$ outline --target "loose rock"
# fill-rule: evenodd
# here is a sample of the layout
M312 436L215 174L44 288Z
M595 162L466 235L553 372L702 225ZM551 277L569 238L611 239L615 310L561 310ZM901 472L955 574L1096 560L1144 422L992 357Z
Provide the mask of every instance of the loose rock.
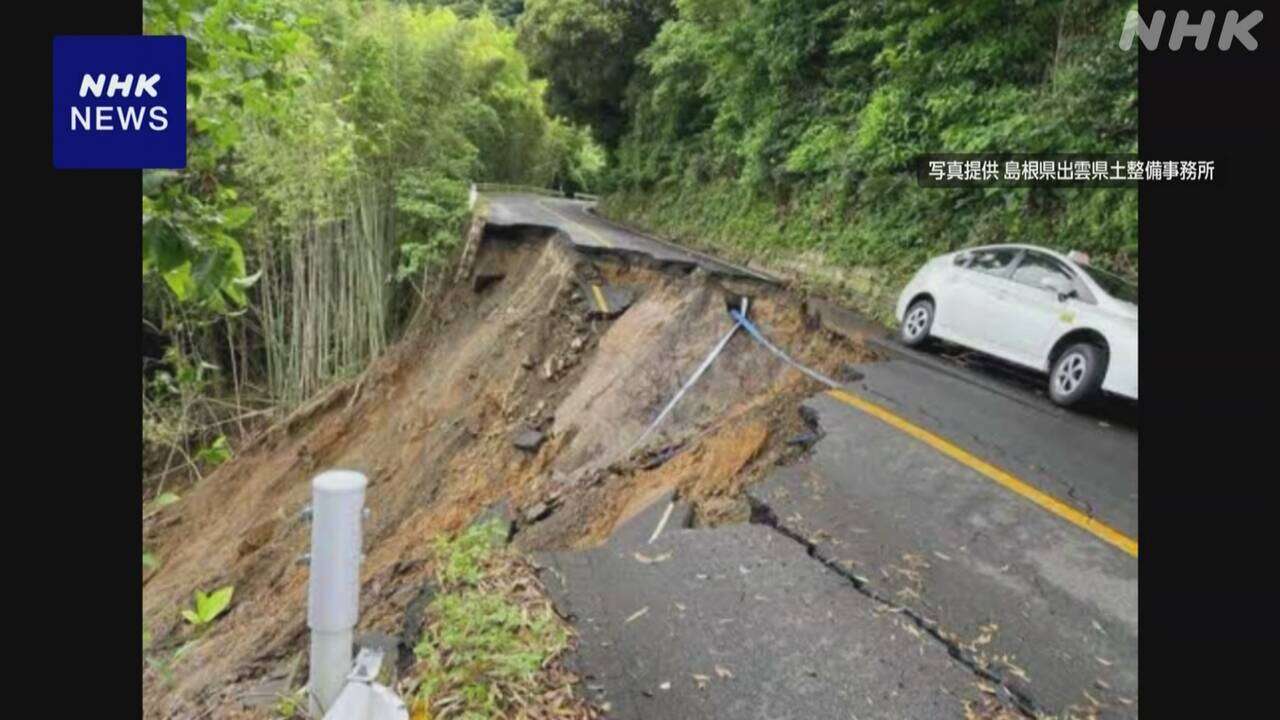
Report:
M859 371L850 363L844 362L839 366L835 379L843 383L850 383L857 382L863 379L865 375Z
M526 509L523 514L523 519L525 523L533 523L545 518L551 512L552 507L549 503L541 501Z
M530 429L518 433L513 439L513 444L519 449L528 452L535 452L545 440L545 434L539 431Z
M807 430L787 440L787 445L802 447L806 449L810 447L820 439L820 434L813 430Z

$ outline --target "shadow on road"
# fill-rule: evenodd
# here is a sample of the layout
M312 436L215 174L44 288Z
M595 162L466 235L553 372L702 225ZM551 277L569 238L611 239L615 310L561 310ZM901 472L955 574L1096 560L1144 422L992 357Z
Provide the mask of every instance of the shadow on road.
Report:
M1056 407L1048 397L1046 375L1037 372L970 349L935 341L935 345L924 352L955 366L1001 382L1033 397L1051 407ZM1137 431L1139 427L1139 407L1137 401L1117 396L1104 395L1080 406L1062 410L1084 419Z

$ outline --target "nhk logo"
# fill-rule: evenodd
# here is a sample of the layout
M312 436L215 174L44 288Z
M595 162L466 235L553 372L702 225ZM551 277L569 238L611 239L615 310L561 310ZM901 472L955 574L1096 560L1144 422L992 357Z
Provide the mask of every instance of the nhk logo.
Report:
M144 118L148 118L147 127L155 131L164 131L168 126L167 111L165 107L157 105L149 106L127 107L98 104L72 107L72 129L110 131L115 129L128 130L141 130ZM134 89L132 97L139 98L147 95L152 98L158 97L155 87L162 77L158 73L149 76L139 75L135 86L133 74L127 74L122 78L117 74L111 74L109 85L105 74L92 75L84 74L78 96L103 97L103 89L106 84L106 97L130 97L130 89Z
M1179 51L1185 39L1194 38L1194 46L1197 51L1206 51L1213 36L1216 13L1211 10L1204 11L1199 23L1191 23L1189 11L1181 10L1176 13L1173 25L1168 35L1168 48L1173 51ZM1217 46L1220 51L1228 51L1237 41L1251 52L1258 48L1258 41L1250 32L1265 18L1262 10L1255 10L1244 16L1236 10L1230 10L1225 15L1219 30ZM1146 49L1151 52L1159 49L1166 18L1166 11L1158 10L1152 13L1150 25L1134 10L1130 10L1125 19L1119 43L1120 50L1130 50L1136 35Z
M179 36L61 36L54 38L54 165L58 168L179 168L185 166L186 118L186 40Z

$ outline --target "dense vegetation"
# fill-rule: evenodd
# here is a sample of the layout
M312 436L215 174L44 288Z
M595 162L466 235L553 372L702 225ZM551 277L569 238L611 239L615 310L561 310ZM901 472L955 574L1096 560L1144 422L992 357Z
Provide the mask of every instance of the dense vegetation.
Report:
M589 132L552 117L544 103L545 82L532 79L508 22L471 1L463 19L449 8L371 0L145 0L145 30L152 34L180 33L188 37L188 160L186 170L147 172L143 179L143 324L153 357L144 360L144 463L161 473L226 457L225 427L304 399L335 378L360 370L396 336L418 296L427 291L462 236L470 181L505 181L545 185L584 184L604 161Z
M926 152L1137 152L1136 54L1119 51L1115 41L1130 2L1113 0L632 0L529 0L517 27L535 72L551 78L551 96L570 106L560 112L595 126L614 159L605 211L712 248L817 270L862 269L861 298L881 312L895 285L923 256L980 242L1021 241L1089 251L1099 263L1137 275L1137 203L1135 190L921 189L913 176L914 158Z
M1137 144L1136 54L1119 51L1114 42L1130 2L1117 0L302 0L144 0L145 31L188 36L188 168L147 173L143 180L144 379L146 462L161 473L217 462L231 453L223 431L297 403L335 379L360 370L393 340L457 247L472 180L605 190L604 212L730 255L756 258L842 292L881 314L908 272L926 255L979 242L1024 241L1089 251L1100 264L1137 276L1136 191L1108 189L922 189L914 180L914 159L923 152L1134 152Z

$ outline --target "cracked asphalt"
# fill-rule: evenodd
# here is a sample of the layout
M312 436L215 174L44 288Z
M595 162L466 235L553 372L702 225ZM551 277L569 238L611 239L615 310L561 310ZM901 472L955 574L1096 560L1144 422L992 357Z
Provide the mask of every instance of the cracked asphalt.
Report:
M675 515L655 541L648 541L670 502L664 497L620 528L605 546L584 552L551 553L535 557L546 569L543 578L559 610L571 617L580 634L576 665L589 695L618 719L714 717L731 718L796 718L929 719L961 716L963 699L975 699L980 691L971 672L900 614L859 594L846 579L812 560L803 545L761 524L747 524L711 529L690 529Z
M857 580L867 590L910 611L966 649L964 653L1041 713L1137 717L1138 637L1137 560L1107 542L1044 510L921 442L825 393L806 402L827 434L804 461L777 470L748 492L782 530L809 543L815 558ZM848 390L884 402L897 400L904 415L912 410L910 398L929 396L933 412L919 422L963 436L952 423L962 423L983 442L965 443L1011 471L1026 470L1023 479L1039 478L1045 491L1055 491L1049 473L1075 466L1069 447L1058 453L1028 451L1025 436L1038 430L1030 408L1025 416L998 395L971 397L972 386L908 362L890 361L856 366L866 377ZM1073 477L1076 493L1102 509L1121 527L1136 527L1136 502L1129 517L1123 503L1107 504L1118 490L1098 475ZM1075 453L1083 454L1088 440L1056 429L1062 441L1077 442ZM1136 493L1136 464L1131 479Z
M888 360L854 366L863 377L843 389L854 402L823 392L804 402L821 426L823 436L798 462L777 468L748 492L754 508L752 524L690 529L678 510L655 541L648 540L669 502L662 500L621 528L599 549L541 556L549 591L582 635L577 661L587 689L618 718L756 717L964 718L964 703L986 693L1027 714L1109 718L1138 717L1137 429L1128 410L1082 413L1056 408L1036 390L1039 379L898 348L880 327L854 332L885 350ZM626 247L667 259L719 263L605 222L572 201L506 194L489 197L491 222L558 225L578 244ZM927 436L943 437L955 450L943 453ZM990 467L997 468L1017 483L995 482ZM897 420L867 411L869 402ZM834 310L822 322L840 323Z

